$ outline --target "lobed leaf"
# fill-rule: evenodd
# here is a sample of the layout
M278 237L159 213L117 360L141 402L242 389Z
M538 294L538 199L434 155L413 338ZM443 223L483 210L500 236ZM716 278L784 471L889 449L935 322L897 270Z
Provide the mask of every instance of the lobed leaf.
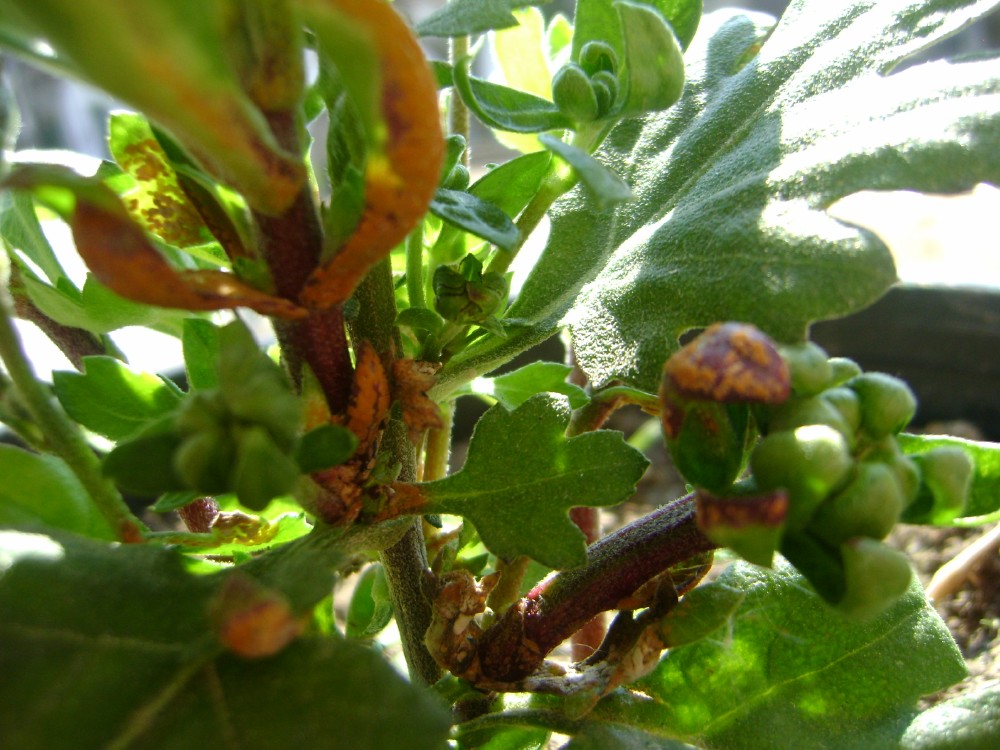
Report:
M810 322L845 315L874 301L896 277L888 251L874 235L831 219L824 209L836 200L863 189L911 189L950 193L1000 178L1000 117L995 101L1000 78L1000 60L925 63L889 75L899 63L985 13L993 2L953 0L932 4L907 0L830 3L796 0L776 27L766 16L728 9L706 16L685 56L687 84L680 102L666 112L620 123L610 134L595 158L618 169L635 194L634 201L603 212L586 192L577 189L554 207L548 245L507 316L519 322L502 342L489 336L453 358L439 375L439 396L471 373L485 372L569 323L581 365L598 385L616 378L648 390L654 387L661 367L685 331L721 320L751 321L781 341L801 340Z
M568 517L569 508L580 506L608 506L629 498L648 463L643 455L626 444L621 434L602 430L568 438L564 435L571 414L566 398L538 394L512 411L496 405L476 423L464 468L449 477L417 486L426 500L426 512L461 515L472 521L487 549L506 560L524 554L551 568L570 568L586 562L586 546L583 534Z
M774 738L781 737L781 746L857 748L890 746L871 742L873 737L896 733L901 711L912 710L917 698L943 688L965 677L965 664L947 629L915 582L899 601L878 618L864 622L844 618L827 607L790 565L772 571L737 562L717 580L721 585L744 592L746 597L727 626L712 636L669 651L654 671L636 685L651 701L614 698L597 707L597 715L633 721L642 729L714 749L775 747Z

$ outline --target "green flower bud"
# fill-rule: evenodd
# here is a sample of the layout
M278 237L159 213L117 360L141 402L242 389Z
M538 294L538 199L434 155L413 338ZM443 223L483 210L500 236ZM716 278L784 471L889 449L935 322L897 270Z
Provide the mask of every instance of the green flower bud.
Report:
M834 545L838 545L848 539L859 536L882 539L893 529L904 506L904 496L895 474L889 466L881 463L861 462L857 467L855 476L845 488L823 503L812 518L809 527L814 534Z
M938 524L947 523L961 515L966 506L971 486L974 467L968 455L958 447L942 446L914 456L921 475L922 481L916 498L904 517L909 522L930 522Z
M906 383L899 379L883 373L865 373L849 381L845 384L858 394L861 404L862 428L872 437L877 439L885 436L898 434L912 419L916 410L916 398Z
M557 72L552 82L553 101L562 113L577 123L586 123L595 120L599 113L599 104L594 89L588 76L581 67L572 63L568 63Z
M210 495L224 494L230 490L229 476L235 453L235 447L231 435L221 430L207 430L197 432L185 438L173 456L173 467L189 488Z
M782 346L779 350L786 362L790 372L792 389L795 394L805 396L817 394L830 386L833 379L833 369L829 362L825 351L811 341L802 344Z
M761 440L751 454L750 464L758 486L766 491L784 488L788 495L789 504L786 526L794 531L803 528L821 503L847 481L853 462L847 443L838 431L825 425L810 425L790 431L772 433Z
M909 506L915 499L921 483L921 472L915 461L903 453L895 436L887 436L876 442L870 444L866 451L865 461L880 462L887 466L893 472L903 497L905 507Z
M833 357L828 360L832 373L831 386L839 385L862 373L862 368L854 361L848 358L840 357Z
M617 77L613 74L605 71L600 71L591 78L591 82L596 96L598 107L598 116L606 116L613 108L618 98L619 90L619 85Z
M182 435L190 435L200 432L226 429L230 418L220 391L214 389L206 391L195 391L189 394L182 402L178 411L176 425L178 432Z
M297 464L277 446L265 429L256 426L242 431L238 439L236 462L231 475L231 486L242 505L254 510L262 510L274 497L291 493L300 474Z
M746 404L723 404L711 402L688 402L678 399L664 413L676 414L679 409L683 411L679 431L665 430L666 443L675 466L681 475L692 485L717 493L724 493L738 477L745 463L749 425L749 410Z
M360 639L372 638L384 629L391 620L393 611L392 605L388 592L388 585L381 564L375 563L366 568L359 577L349 604L345 625L346 635L351 638Z
M604 41L591 41L583 45L579 57L579 64L590 77L599 72L604 71L617 75L618 63L617 56L613 48Z
M463 164L456 164L442 182L442 187L447 189L456 190L465 190L470 183L470 175L468 170Z
M502 274L490 272L482 273L474 269L462 273L443 265L436 269L433 279L435 297L434 308L444 318L460 324L480 323L499 311L507 295L507 280Z
M901 553L876 540L860 537L841 545L846 589L843 599L837 604L837 608L852 618L869 619L881 613L894 604L909 588L912 577L912 570L906 557Z
M857 394L849 388L837 386L824 391L818 396L828 403L839 412L844 423L852 436L861 428L861 402Z
M767 426L769 432L783 432L810 425L826 425L835 429L845 438L849 445L853 444L856 428L851 425L837 408L823 397L826 392L820 396L794 397L775 409L769 416ZM848 391L853 396L853 392Z

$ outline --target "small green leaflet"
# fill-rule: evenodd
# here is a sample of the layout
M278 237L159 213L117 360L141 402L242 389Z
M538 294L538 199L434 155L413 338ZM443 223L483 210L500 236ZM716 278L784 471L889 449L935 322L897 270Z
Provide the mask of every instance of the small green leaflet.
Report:
M544 134L538 137L542 144L573 167L595 204L597 211L602 211L615 204L629 201L634 198L632 191L624 180L610 168L606 166L582 150L548 134Z
M415 31L422 36L432 36L449 37L469 35L483 32L493 29L500 29L516 26L518 22L511 11L516 8L546 4L549 0L452 0L415 26Z
M542 394L529 399L513 412L496 405L477 422L463 469L444 479L418 485L428 501L426 512L461 515L472 521L488 549L505 560L524 554L551 568L564 569L585 563L586 547L583 534L568 517L569 508L580 506L608 506L623 501L632 494L648 463L643 454L628 446L620 433L601 430L566 439L565 433L571 410L565 397Z
M62 406L73 419L91 431L116 441L135 433L139 428L173 411L181 401L181 395L177 389L168 385L159 377L146 373L135 373L119 360L109 357L84 357L84 373L61 371L53 373L53 387Z
M938 704L916 716L906 729L900 741L900 750L992 750L1000 745L1000 685L993 680L977 690Z
M439 188L431 202L429 209L433 214L455 226L490 242L505 250L513 250L521 234L508 215L493 204L478 198L468 192Z
M546 392L563 394L569 399L570 407L576 409L586 404L589 399L585 391L581 388L565 381L572 371L572 367L554 362L540 362L531 363L512 372L492 378L480 378L473 382L472 389L474 393L491 396L508 410L514 410L530 398L537 394Z

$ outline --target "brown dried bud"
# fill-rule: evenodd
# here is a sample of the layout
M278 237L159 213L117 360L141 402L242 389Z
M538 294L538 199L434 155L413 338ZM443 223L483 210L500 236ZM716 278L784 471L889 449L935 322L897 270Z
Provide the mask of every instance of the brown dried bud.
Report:
M220 641L233 653L248 659L262 658L276 654L287 646L301 634L305 627L305 619L294 615L287 600L280 592L266 588L253 579L241 574L233 574L228 576L210 605L210 617Z
M778 353L775 343L756 327L748 324L730 322L713 325L673 355L665 364L661 394L674 393L686 399L730 403L738 402L775 404L784 402L790 394L790 375L787 365Z
M207 533L220 512L219 506L213 497L201 497L178 509L178 514L189 531L197 533Z

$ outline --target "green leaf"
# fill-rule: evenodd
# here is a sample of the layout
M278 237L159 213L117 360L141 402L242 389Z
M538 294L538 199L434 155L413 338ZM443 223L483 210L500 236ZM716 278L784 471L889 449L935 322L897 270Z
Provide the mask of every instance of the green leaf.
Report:
M53 373L53 388L60 402L71 418L91 431L115 441L125 438L150 422L171 413L180 403L180 395L153 374L134 372L117 359L101 356L84 357L84 373L58 371Z
M992 522L1000 518L1000 444L974 441L944 436L926 435L900 434L898 440L901 447L906 454L915 455L940 447L960 448L973 460L974 469L970 491L964 517L947 521L947 526L975 526Z
M342 463L352 456L358 445L358 439L350 430L340 425L326 424L309 431L303 435L295 451L294 459L303 473L309 473L329 468Z
M648 463L643 455L626 444L620 433L601 430L566 439L565 434L571 412L565 398L537 395L512 412L497 405L477 422L463 469L445 479L418 485L428 500L427 512L461 515L471 520L488 549L506 560L524 554L552 568L567 568L582 564L586 558L584 536L568 517L569 508L580 506L608 506L629 498Z
M494 29L501 29L516 26L519 22L512 12L513 9L546 4L550 0L453 0L416 25L415 30L421 36L453 37L475 34Z
M634 196L628 184L615 172L582 150L546 133L538 138L541 143L573 167L594 203L597 211L601 212L615 204L630 201Z
M992 3L955 0L940 5L894 0L875 3L796 0L767 41L770 19L730 9L705 16L686 55L687 83L682 99L667 112L621 123L609 135L596 158L618 168L637 198L602 216L585 191L575 191L554 206L548 245L507 316L523 322L504 342L487 339L456 355L441 372L435 397L448 392L455 380L489 370L568 323L583 367L598 386L615 378L644 389L655 388L661 367L684 331L721 320L751 321L781 341L801 340L810 322L845 315L874 301L896 278L889 252L872 233L834 221L824 210L836 200L863 189L910 189L948 193L1000 179L1000 115L993 100L1000 76L1000 59L924 63L886 76L900 62L985 13Z
M7 246L22 253L43 272L50 282L55 283L66 276L56 255L44 234L35 212L34 202L30 195L17 191L0 191L0 237Z
M375 750L387 747L419 750L445 748L448 715L422 691L406 683L378 653L343 640L302 637L271 658L244 659L222 650L205 613L227 575L195 576L187 572L179 554L148 546L107 546L72 539L5 533L0 536L0 559L6 561L0 579L0 666L6 678L0 688L0 733L8 744L25 750L88 747L172 748L221 747L267 748L317 745L336 737L337 746ZM327 547L325 555L290 558L279 549L239 568L272 587L282 565L299 580L326 578L339 553ZM305 613L319 600L315 598L294 610ZM329 579L317 591L329 591Z
M189 389L204 390L215 388L218 384L217 362L220 349L218 327L208 320L189 318L183 321L182 348Z
M457 62L453 69L454 85L467 107L488 127L499 130L520 133L537 133L553 130L569 128L571 121L551 102L531 94L472 77L469 71L471 59L466 58Z
M625 50L625 68L624 72L625 96L615 114L626 116L637 116L649 112L664 110L672 105L680 98L684 84L684 61L679 42L668 24L658 12L644 3L620 0L614 4L620 18Z
M919 714L907 728L900 741L900 750L990 750L1000 745L1000 684L992 682L975 691L938 704Z
M468 188L469 193L479 199L496 206L508 216L517 216L538 191L551 163L552 155L545 150L519 156L492 169ZM432 251L434 258L440 262L454 262L472 249L468 244L458 246L465 236L456 226L444 225Z
M598 706L597 715L631 717L644 729L713 749L772 747L776 736L784 747L866 748L886 745L868 744L871 734L887 723L895 726L900 710L911 708L919 697L943 688L965 677L965 664L947 629L916 583L891 609L866 623L844 618L825 605L790 565L771 571L737 562L717 580L726 587L745 592L746 598L728 626L712 637L668 651L655 671L635 685L653 701L642 704L641 716L614 699Z
M572 409L580 408L588 402L589 398L583 389L565 381L572 371L570 366L552 362L533 362L512 372L492 378L483 378L474 382L473 387L474 392L492 396L506 409L514 410L536 394L548 392L566 395Z
M393 609L385 573L381 565L375 562L366 568L359 577L352 595L345 622L345 634L350 638L361 639L373 637L383 630L392 619Z
M521 234L509 216L493 204L482 200L467 192L439 188L430 204L429 210L435 215L451 224L507 250L513 250Z
M170 160L159 143L148 121L142 115L124 112L113 112L108 122L108 143L111 154L124 171L133 178L133 187L122 196L131 214L147 230L171 245L181 248L212 242L214 238L181 186Z
M10 445L0 444L0 475L4 478L0 488L0 527L28 527L42 525L74 532L95 538L113 540L116 536L70 468L58 457L34 454ZM0 576L4 564L0 560Z

